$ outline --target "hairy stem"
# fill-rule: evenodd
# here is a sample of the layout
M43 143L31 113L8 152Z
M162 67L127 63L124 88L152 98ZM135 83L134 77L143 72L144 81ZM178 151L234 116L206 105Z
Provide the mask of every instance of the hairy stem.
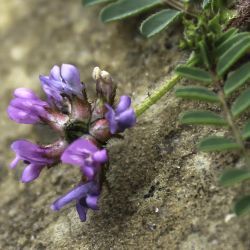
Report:
M137 117L138 117L142 114L165 95L168 91L172 89L175 85L181 78L180 76L176 75L174 75L174 76L157 89L140 104L135 108L135 112Z
M175 74L173 77L168 80L161 86L157 89L151 94L140 104L136 107L135 108L135 112L137 117L138 117L142 114L154 104L163 97L166 93L170 91L181 78L181 77ZM191 66L195 64L196 63L196 59L191 53L191 55L187 62L187 65Z

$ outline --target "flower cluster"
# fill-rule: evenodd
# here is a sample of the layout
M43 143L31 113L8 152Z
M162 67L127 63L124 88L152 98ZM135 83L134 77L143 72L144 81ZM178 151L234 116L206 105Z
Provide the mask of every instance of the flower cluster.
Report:
M97 210L102 185L101 178L104 169L104 165L108 162L108 155L105 146L109 139L128 128L132 127L136 121L135 113L131 106L131 99L127 96L121 96L119 103L115 105L116 86L113 81L109 73L101 70L97 66L93 72L93 77L96 82L96 99L90 103L87 97L85 85L81 82L79 70L75 66L68 64L64 64L60 67L55 65L48 76L40 76L41 85L47 97L47 101L41 100L31 89L19 88L14 91L14 97L11 101L7 111L10 119L18 123L31 124L43 123L50 126L55 132L59 134L59 139L49 145L37 145L25 140L18 140L12 143L11 148L17 154L10 167L15 168L20 160L26 165L23 171L21 179L22 182L29 182L35 180L40 174L43 169L53 167L62 162L78 166L81 174L80 183L65 195L56 200L51 207L55 211L59 210L72 201L76 201L76 208L81 221L86 221L86 214L88 209Z

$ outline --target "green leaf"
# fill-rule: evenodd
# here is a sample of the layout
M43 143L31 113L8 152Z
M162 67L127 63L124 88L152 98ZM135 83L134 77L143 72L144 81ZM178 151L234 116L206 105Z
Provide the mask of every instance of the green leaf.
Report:
M213 11L216 12L217 12L226 7L226 2L228 1L222 0L211 0L212 6Z
M243 65L231 74L226 81L224 87L225 94L228 96L230 94L235 90L241 86L249 79L250 79L250 62L247 63Z
M232 150L241 148L240 145L231 139L223 137L216 136L213 136L209 137L202 139L198 145L198 149L201 151L205 152L222 151Z
M235 28L231 28L229 29L225 32L221 33L223 34L221 35L220 36L216 41L215 45L218 46L219 46L223 43L228 39L230 38L237 33L237 29Z
M231 48L220 57L217 66L217 72L221 77L240 57L242 57L250 48L250 36L244 38L231 47Z
M101 15L101 20L104 22L108 22L122 19L139 13L147 10L153 7L161 4L163 2L160 0L121 0L114 3L112 3L103 9L102 8Z
M250 171L245 169L232 169L224 172L220 178L220 184L222 184L224 186L230 186L248 179L250 179Z
M198 44L198 49L199 47L200 54L202 61L206 67L207 68L209 68L210 65L208 53L208 49L206 43L204 41L200 41Z
M216 34L220 32L221 30L221 26L220 22L221 16L219 12L212 18L212 19L208 21L208 27L209 31L214 33Z
M203 0L202 7L203 9L207 8L211 1L212 0Z
M243 139L248 139L250 136L250 120L248 120L243 129L242 134Z
M82 0L83 5L89 6L102 3L110 2L112 0Z
M180 122L183 124L189 124L208 125L227 126L227 123L223 118L216 114L210 111L187 111L189 112L184 112L180 117Z
M150 37L156 34L161 31L174 21L181 13L180 11L169 9L165 9L163 10L158 12L150 16L142 22L141 27L140 25L140 30L143 35L147 37Z
M237 216L245 215L246 214L250 212L250 196L246 196L237 201L234 207L234 210Z
M235 101L232 105L231 110L234 117L238 116L239 115L243 112L248 108L250 107L250 88L246 90L235 100Z
M190 86L186 87L182 87L177 89L175 93L177 97L188 99L204 101L215 103L216 102L220 102L220 101L217 95L212 91L207 89L207 88L193 86Z
M231 36L217 47L215 51L217 56L219 57L223 55L226 52L234 45L243 39L247 37L249 37L249 33L247 32L243 32L236 34L232 36Z
M206 71L202 69L194 67L186 66L180 66L176 69L176 73L179 75L187 78L193 80L201 81L206 83L210 83L212 82L212 78L210 74Z

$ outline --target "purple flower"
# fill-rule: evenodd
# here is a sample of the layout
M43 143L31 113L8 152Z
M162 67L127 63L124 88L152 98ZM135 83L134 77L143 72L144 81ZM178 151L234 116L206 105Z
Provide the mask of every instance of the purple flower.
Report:
M24 163L27 164L22 174L21 181L24 182L29 182L37 178L40 174L41 170L45 167L49 165L52 165L55 161L55 159L50 159L46 157L46 153L51 149L46 148L42 148L28 141L24 140L19 140L14 142L11 146L12 150L16 152L16 157L9 166L14 169L17 165L19 160L23 160Z
M76 208L79 215L81 221L86 221L86 215L87 211L89 208L94 210L98 210L98 205L97 205L100 193L100 188L98 183L94 181L91 181L84 184L81 184L71 190L65 195L61 197L54 202L51 207L52 210L57 211L69 203L75 200L76 202Z
M90 141L82 138L79 138L70 145L64 152L61 157L62 162L79 166L88 179L91 180L93 179L100 168L102 163L108 162L108 158L106 149L101 150Z
M114 110L110 105L106 104L108 111L105 116L105 117L109 122L110 130L111 134L122 132L127 128L129 128L135 125L136 121L136 116L134 111L132 107L131 106L131 98L128 96L120 96L120 101L115 110Z
M33 124L40 122L47 119L48 115L49 115L47 110L45 110L49 107L47 102L45 102L40 99L36 95L32 90L24 88L19 88L14 91L14 96L15 98L11 101L7 111L10 118L18 123Z
M83 98L82 91L84 87L80 80L80 73L78 69L74 66L69 64L62 64L62 66L60 67L56 65L52 68L49 76L40 76L40 80L42 84L43 89L48 97L49 102L59 107L61 107L62 106L63 96L66 95L70 96L75 95L82 99Z

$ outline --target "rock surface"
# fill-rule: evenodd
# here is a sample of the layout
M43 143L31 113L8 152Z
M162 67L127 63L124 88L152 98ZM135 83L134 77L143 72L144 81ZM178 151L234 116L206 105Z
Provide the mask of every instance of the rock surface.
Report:
M223 168L232 164L234 157L227 154L219 155L209 155L196 152L195 144L202 135L218 132L210 128L202 129L179 125L177 119L181 111L191 106L189 102L179 102L171 92L144 114L140 118L136 127L126 132L124 140L112 140L109 144L110 166L106 176L110 190L104 187L99 211L95 213L90 210L87 223L80 223L73 205L57 213L51 211L49 207L55 198L69 190L78 180L78 168L64 165L42 172L41 177L33 183L24 185L18 181L22 167L10 172L8 165L14 155L9 148L10 143L19 138L27 138L36 142L50 141L51 135L45 128L26 125L18 125L8 120L5 110L11 98L12 92L16 87L30 87L42 96L38 78L39 74L47 74L52 65L65 62L75 64L80 68L82 79L91 91L94 83L91 77L93 67L98 66L110 72L118 84L118 93L132 95L135 104L140 102L156 87L165 81L175 65L186 60L187 56L180 52L177 47L180 37L176 30L182 30L178 27L150 40L144 40L135 29L138 20L131 20L104 26L97 18L98 8L82 8L80 1L56 0L9 0L0 2L0 62L1 135L0 142L0 249L111 249L228 250L245 250L250 249L249 233L250 229L249 217L237 218L231 216L231 205L238 190L221 188L216 181Z

